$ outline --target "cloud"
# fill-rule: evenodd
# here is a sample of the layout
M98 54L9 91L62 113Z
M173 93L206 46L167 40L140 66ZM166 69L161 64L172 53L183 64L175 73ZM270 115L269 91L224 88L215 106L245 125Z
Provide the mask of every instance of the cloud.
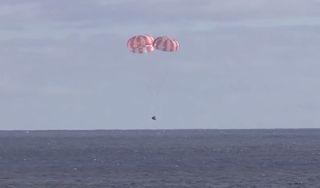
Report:
M80 0L73 0L56 3L58 2L47 0L32 0L27 2L15 1L0 1L0 22L1 20L0 40L15 38L17 39L22 38L43 38L64 39L72 35L76 35L82 37L87 37L106 33L126 37L130 34L141 32L158 34L164 32L175 34L186 31L208 30L223 27L265 27L319 25L320 15L319 9L320 5L319 1L313 0L308 1L294 0L283 0L279 1L271 0L258 0L254 1L246 0L241 1L235 0L228 1L216 0L212 1L208 0L195 1L191 1L186 5L183 0L162 1L158 0L146 1L121 0L117 1L94 0L90 1Z
M232 127L250 127L260 124L266 127L299 126L299 120L316 123L320 120L314 116L319 110L318 97L320 91L314 87L319 81L319 58L320 4L319 0L254 0L201 0L197 1L171 0L150 0L146 1L126 0L70 0L66 1L36 0L23 1L15 0L2 0L0 4L0 99L5 105L0 105L0 112L8 119L0 118L0 126L5 125L10 128L25 125L37 127L54 128L59 122L61 127L72 126L82 128L93 127L92 122L96 123L97 128L148 128L149 122L143 118L153 113L162 113L163 128L173 124L179 127L194 128L200 124L210 128L219 126ZM166 34L176 37L181 43L180 51L174 54L158 52L139 56L127 52L126 41L131 35L143 33L158 35ZM157 98L150 95L153 88L159 91ZM24 121L14 118L18 116L24 117ZM140 127L133 127L132 122ZM305 111L298 111L298 107ZM123 118L123 114L130 119Z
M212 0L189 1L187 5L183 0L177 0L165 1L161 0L143 1L124 0L114 1L92 0L93 1L77 0L73 0L56 3L58 2L47 0L32 0L27 2L19 3L16 1L9 3L11 1L1 1L2 20L19 20L29 22L42 22L77 23L96 23L115 24L119 23L124 24L159 23L164 22L173 23L190 20L197 21L231 21L265 19L279 19L303 17L320 17L319 11L320 5L319 1L313 0L308 1L296 0L258 0L254 1L248 0L244 0L240 1L236 0L225 1L221 0Z

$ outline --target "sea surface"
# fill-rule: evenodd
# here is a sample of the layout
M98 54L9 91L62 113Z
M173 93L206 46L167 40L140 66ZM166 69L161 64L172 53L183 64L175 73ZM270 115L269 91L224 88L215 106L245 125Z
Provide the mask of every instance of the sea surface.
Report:
M125 130L67 131L0 131L0 188L243 188L320 188L320 129L305 129L291 130L280 129L276 130Z

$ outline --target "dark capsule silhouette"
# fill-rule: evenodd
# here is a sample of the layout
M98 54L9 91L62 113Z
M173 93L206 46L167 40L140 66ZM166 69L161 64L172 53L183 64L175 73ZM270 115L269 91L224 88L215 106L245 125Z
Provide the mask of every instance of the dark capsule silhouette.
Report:
M154 116L153 115L152 120L156 120L156 116Z

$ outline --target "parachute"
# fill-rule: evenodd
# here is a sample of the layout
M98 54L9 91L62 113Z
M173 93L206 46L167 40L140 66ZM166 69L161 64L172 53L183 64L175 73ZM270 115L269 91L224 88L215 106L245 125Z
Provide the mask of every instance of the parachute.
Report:
M147 53L152 52L156 49L161 51L170 52L174 52L178 50L180 46L179 42L175 39L167 36L163 36L157 37L155 40L152 36L148 35L137 35L130 38L127 43L128 50L134 53Z
M130 52L134 53L138 53L140 54L153 52L154 50L158 50L168 52L174 52L178 50L180 46L178 41L174 39L167 36L163 36L157 37L155 40L152 36L148 35L137 35L130 38L127 43L127 46ZM151 119L153 120L157 120L156 116L152 116Z
M154 39L152 36L146 35L137 35L130 38L127 43L128 50L134 53L146 53L154 51L153 43Z
M177 51L180 45L179 45L178 41L174 39L167 36L161 36L159 37L158 37L154 40L153 45L155 49L168 52L172 52Z

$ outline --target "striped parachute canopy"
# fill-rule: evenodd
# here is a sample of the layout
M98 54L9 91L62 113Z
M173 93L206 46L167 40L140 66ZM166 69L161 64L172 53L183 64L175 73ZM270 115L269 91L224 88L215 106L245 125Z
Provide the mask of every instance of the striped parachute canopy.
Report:
M134 53L146 53L154 51L153 43L154 39L152 36L148 35L137 35L130 38L127 43L128 50Z
M167 36L161 36L159 37L158 37L154 40L153 45L155 49L168 52L173 52L178 50L180 45L179 45L178 41L174 39Z

